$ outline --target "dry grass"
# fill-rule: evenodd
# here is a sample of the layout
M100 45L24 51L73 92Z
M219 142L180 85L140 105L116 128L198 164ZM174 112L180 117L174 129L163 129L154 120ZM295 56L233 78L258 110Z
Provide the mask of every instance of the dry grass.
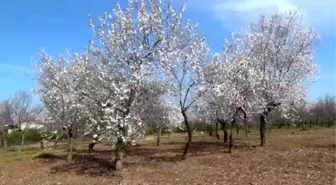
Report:
M72 163L67 163L63 155L65 144L61 144L58 149L50 151L61 158L42 160L34 160L30 157L38 151L37 146L27 146L25 151L22 155L16 151L0 151L0 184L36 185L57 184L79 185L112 184L150 184L226 184L230 185L237 184L241 185L284 184L292 185L299 184L326 185L335 183L335 129L318 129L313 131L273 130L270 137L268 147L264 149L258 146L258 134L255 130L247 139L242 134L236 138L234 150L232 154L227 153L227 147L222 145L222 140L218 141L211 137L198 135L194 140L187 160L181 161L182 146L185 141L185 135L175 135L169 139L165 136L161 146L155 147L155 140L146 140L140 141L138 146L134 147L129 153L126 158L124 171L116 175L110 163L113 152L108 150L110 146L102 144L97 145L95 153L88 155L85 144L77 144L78 151Z

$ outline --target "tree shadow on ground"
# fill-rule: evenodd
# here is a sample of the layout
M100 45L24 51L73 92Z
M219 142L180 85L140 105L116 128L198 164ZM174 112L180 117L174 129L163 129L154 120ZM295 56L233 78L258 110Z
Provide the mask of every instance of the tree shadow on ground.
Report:
M57 173L74 172L78 175L99 176L115 176L115 167L111 164L109 160L103 158L99 158L95 156L87 155L74 155L72 161L70 162L64 162L55 166L51 167L50 172L53 173Z
M88 155L88 150L83 150L77 150L72 162L68 163L64 162L51 168L51 173L66 172L74 172L79 175L100 176L115 176L115 168L112 163L113 150L96 150ZM152 166L164 162L177 163L182 161L182 154L185 142L168 142L170 144L164 143L160 146L155 146L141 145L132 147L126 154L124 164L124 168L142 166ZM227 153L228 149L228 146L224 146L223 142L215 141L194 141L189 149L188 156L190 158L196 156L204 156L219 153ZM234 150L246 150L256 147L242 143L238 143L234 146Z
M191 155L189 156L198 155L202 155L202 153L207 154L226 153L228 152L229 148L229 146L227 142L225 145L223 141L215 140L211 140L209 141L193 141L189 149L188 155L189 154ZM233 148L233 150L248 150L257 147L257 145L252 145L242 142L237 142L237 140L236 139ZM181 145L180 149L176 149L180 152L183 152L184 143L180 142L172 141L164 144L167 145Z

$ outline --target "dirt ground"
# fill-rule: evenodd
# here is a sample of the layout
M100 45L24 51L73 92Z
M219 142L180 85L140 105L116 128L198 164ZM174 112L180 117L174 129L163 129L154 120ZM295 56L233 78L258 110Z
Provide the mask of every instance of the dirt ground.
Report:
M187 160L181 162L181 154L186 135L177 134L170 137L163 136L162 145L157 147L154 140L143 140L127 154L123 171L116 174L110 164L112 157L111 145L105 144L97 144L95 153L88 154L85 144L79 142L73 162L67 163L64 156L65 150L65 143L61 143L58 148L49 152L56 154L60 158L37 160L31 158L34 153L39 152L38 144L26 146L24 152L0 150L0 184L7 185L83 185L128 184L132 185L161 184L184 184L197 184L201 185L210 184L232 185L236 184L243 185L278 185L283 184L294 185L299 184L310 185L327 185L335 184L335 129L317 129L305 131L284 129L271 131L267 148L260 148L257 129L246 138L243 133L236 137L233 152L229 155L227 146L223 145L222 140L216 140L212 137L198 134L194 139Z

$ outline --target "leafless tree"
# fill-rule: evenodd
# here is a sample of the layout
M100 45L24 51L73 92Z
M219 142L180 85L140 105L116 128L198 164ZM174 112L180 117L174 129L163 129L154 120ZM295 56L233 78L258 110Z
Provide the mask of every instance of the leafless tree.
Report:
M23 149L24 145L25 129L26 131L27 124L34 122L37 116L42 110L43 109L39 106L33 106L32 101L32 97L27 92L21 91L15 94L15 95L4 102L4 109L2 112L2 116L5 121L7 125L12 125L18 128L19 131L21 131L21 149Z
M335 123L336 119L336 98L335 96L333 97L329 95L325 95L322 99L322 97L314 104L312 106L310 110L310 114L314 117L317 125L320 121L321 124L327 124L328 127L330 127Z
M10 114L12 113L12 109L11 102L8 100L10 99L7 99L2 102L1 101L0 108L0 125L1 139L0 146L2 146L3 145L6 150L8 146L7 143L8 130L14 128L14 125L11 119L10 118Z

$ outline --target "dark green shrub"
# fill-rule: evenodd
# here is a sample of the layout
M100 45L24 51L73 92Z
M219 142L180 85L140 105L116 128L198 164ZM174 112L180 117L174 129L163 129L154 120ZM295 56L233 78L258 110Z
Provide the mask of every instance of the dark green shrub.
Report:
M21 132L16 130L12 131L12 132L8 134L7 139L8 144L11 145L20 144L21 142Z
M39 130L35 129L27 129L24 136L25 138L25 142L37 142L41 140L42 139ZM21 131L15 130L8 134L7 139L9 144L12 145L19 144L21 143L21 139L22 135Z
M41 140L42 139L41 134L39 131L40 130L34 129L27 129L25 133L25 141L37 142Z
M51 153L43 152L39 152L35 154L32 156L32 159L52 159L57 158L57 156Z

